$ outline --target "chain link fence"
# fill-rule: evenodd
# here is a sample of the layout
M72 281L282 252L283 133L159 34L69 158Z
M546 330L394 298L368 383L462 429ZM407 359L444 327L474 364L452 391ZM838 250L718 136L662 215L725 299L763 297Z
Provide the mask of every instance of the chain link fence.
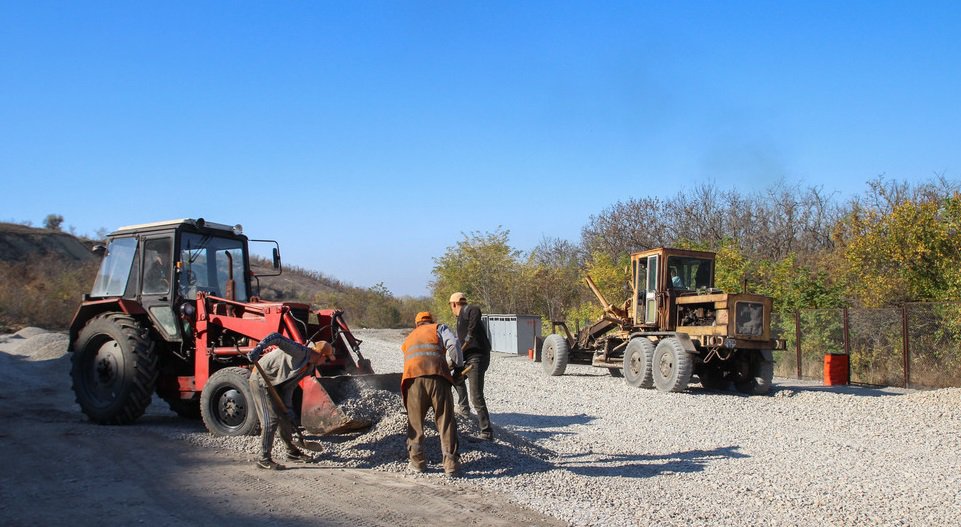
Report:
M865 309L810 309L791 314L776 314L772 320L772 336L786 340L787 350L775 353L777 376L819 380L823 378L824 356L828 354L845 354L849 356L850 382L857 384L930 388L961 387L961 302L911 303L895 308Z

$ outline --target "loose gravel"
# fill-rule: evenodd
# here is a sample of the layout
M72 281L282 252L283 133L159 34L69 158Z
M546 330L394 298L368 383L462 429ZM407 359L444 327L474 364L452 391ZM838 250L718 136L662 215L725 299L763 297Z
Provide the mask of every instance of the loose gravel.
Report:
M572 364L561 377L549 377L526 358L495 353L487 375L486 394L497 436L496 443L462 442L464 478L456 484L476 484L508 495L517 502L576 525L747 525L867 524L878 525L961 525L961 388L907 393L890 390L852 389L832 390L813 384L777 385L770 397L753 397L704 390L694 384L687 393L668 394L630 387L604 370ZM377 371L401 371L400 331L368 330L357 333L365 341L362 349ZM462 421L468 434L477 433L474 420ZM397 469L397 462L373 468Z
M836 389L781 380L769 397L750 397L704 390L695 384L685 393L668 394L632 388L600 369L572 364L561 377L548 377L527 358L494 353L487 376L486 396L497 439L492 442L473 441L478 432L475 418L458 418L462 466L461 478L446 478L440 468L440 446L431 422L427 427L428 473L407 476L450 486L479 486L508 496L512 501L576 525L614 526L648 524L675 525L961 525L961 389L912 392L856 388ZM375 421L371 430L346 435L312 438L326 447L316 460L320 466L365 468L406 474L405 418L398 394L358 386L343 411ZM31 331L0 337L0 344L22 359L40 361L58 376L66 369L65 336ZM403 331L361 329L362 351L380 374L401 371ZM157 428L162 434L203 447L247 453L251 462L258 453L258 437L225 438L212 436L187 420ZM168 413L161 402L154 402L147 416ZM283 446L277 440L275 457L283 460Z

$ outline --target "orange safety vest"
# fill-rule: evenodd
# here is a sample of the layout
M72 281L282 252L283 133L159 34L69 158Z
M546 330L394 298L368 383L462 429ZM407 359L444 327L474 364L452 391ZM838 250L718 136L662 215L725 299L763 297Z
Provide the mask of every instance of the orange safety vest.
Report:
M441 376L453 383L448 366L445 353L445 349L437 333L437 324L424 324L414 329L407 337L402 345L402 350L404 354L404 367L402 377L402 394L406 401L406 391L413 379L417 377L433 375Z

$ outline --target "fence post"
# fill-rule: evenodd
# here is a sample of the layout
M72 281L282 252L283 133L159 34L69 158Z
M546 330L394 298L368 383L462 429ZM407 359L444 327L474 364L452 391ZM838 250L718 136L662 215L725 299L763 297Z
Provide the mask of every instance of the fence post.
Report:
M797 375L797 379L802 379L801 348L801 329L800 312L799 310L795 312L796 340L796 353Z
M849 327L849 311L847 307L844 307L842 313L842 329L843 351L848 358L847 365L847 377L849 385L852 381L851 376L851 359Z
M902 306L902 336L903 354L904 388L909 388L910 382L910 349L909 342L908 319L908 304L904 303Z

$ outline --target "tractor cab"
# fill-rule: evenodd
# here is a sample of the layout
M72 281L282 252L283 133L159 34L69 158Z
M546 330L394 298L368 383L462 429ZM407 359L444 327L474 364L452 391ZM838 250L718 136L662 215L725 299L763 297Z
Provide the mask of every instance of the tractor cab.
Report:
M667 323L671 313L664 308L672 303L668 300L679 296L710 292L714 286L714 271L715 253L709 252L675 249L662 247L631 254L633 300L630 315L638 326L658 327Z
M192 309L199 292L245 303L251 297L252 273L246 272L249 267L248 241L240 226L230 226L197 219L183 219L122 227L109 235L104 257L88 300L120 298L136 303L143 308L165 340L175 342L188 338L178 321L182 316L181 309ZM279 251L275 249L274 267L279 269Z

